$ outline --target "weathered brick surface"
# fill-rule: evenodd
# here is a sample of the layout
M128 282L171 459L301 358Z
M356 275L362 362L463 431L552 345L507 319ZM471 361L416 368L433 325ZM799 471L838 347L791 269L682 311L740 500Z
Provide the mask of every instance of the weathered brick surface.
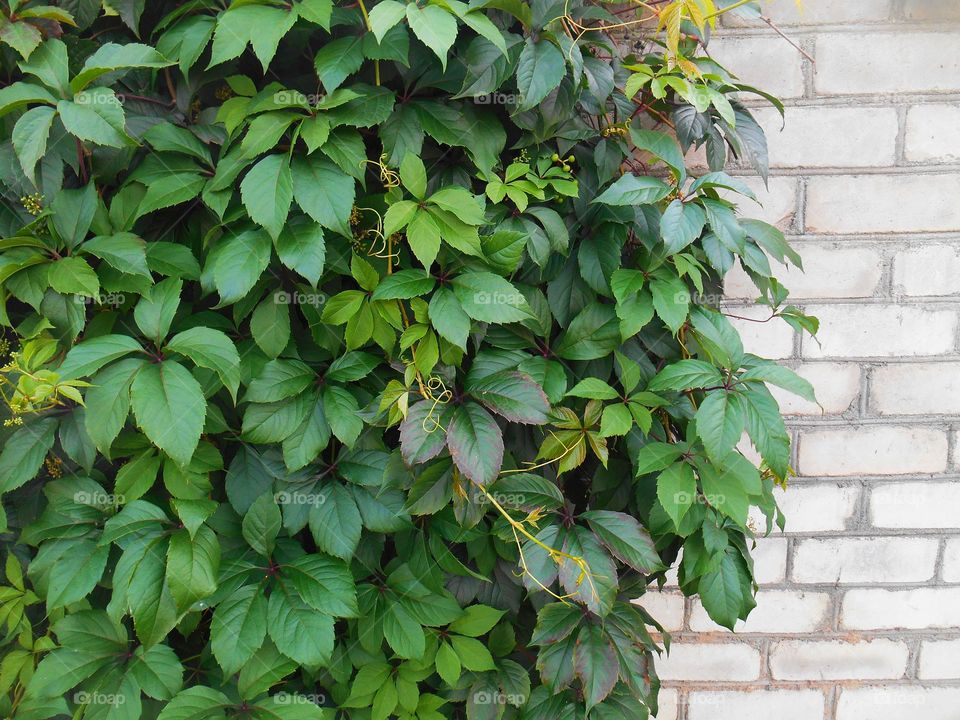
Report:
M821 319L820 344L780 323L734 319L749 351L782 361L814 384L822 408L774 389L797 443L793 464L800 477L775 495L788 520L784 534L776 531L755 549L759 604L734 637L714 624L696 599L682 599L675 585L649 605L667 619L680 650L667 666L665 717L674 720L785 718L789 720L960 720L960 100L960 2L953 0L809 0L803 13L790 0L764 4L764 12L817 60L813 66L761 22L724 21L710 52L749 83L773 90L785 99L787 125L781 133L778 115L750 99L769 136L771 171L768 188L739 169L762 203L738 200L744 212L780 226L804 257L805 273L776 266L795 303ZM738 268L726 279L727 313L760 321L768 315L750 304L757 292ZM756 511L750 520L762 535L766 520ZM756 458L748 442L741 445L748 457ZM695 176L698 157L689 158Z

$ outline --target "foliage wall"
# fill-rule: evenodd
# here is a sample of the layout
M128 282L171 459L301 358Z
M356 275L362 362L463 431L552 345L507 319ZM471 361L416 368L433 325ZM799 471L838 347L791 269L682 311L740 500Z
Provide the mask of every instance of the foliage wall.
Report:
M323 0L64 0L56 5L8 0L1 9L0 280L6 439L0 456L5 581L0 589L0 709L14 718L419 718L636 719L656 710L658 623L631 600L653 588L679 556L679 585L730 628L754 606L749 508L780 522L772 490L789 477L789 439L769 384L812 397L810 386L786 369L747 352L717 298L723 275L738 261L754 279L771 319L814 331L816 322L789 306L769 262L800 262L774 226L738 215L737 201L752 192L722 168L735 158L766 174L766 142L742 97L769 97L738 82L703 51L720 9L710 0L607 6L587 0L339 1ZM688 177L683 153L704 147L712 171ZM735 446L745 431L764 461L756 468ZM622 31L641 28L646 40L628 48Z

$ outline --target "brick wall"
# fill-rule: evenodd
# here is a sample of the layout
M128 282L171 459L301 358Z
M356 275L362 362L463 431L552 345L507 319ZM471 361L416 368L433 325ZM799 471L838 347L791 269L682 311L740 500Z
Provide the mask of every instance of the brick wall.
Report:
M660 718L671 720L756 719L821 720L960 719L960 316L960 0L808 0L801 15L790 0L777 0L768 11L773 20L817 61L812 65L764 25L729 22L711 45L711 52L745 81L781 95L788 106L784 132L774 111L757 112L769 134L773 172L768 191L753 179L764 205L750 211L782 227L803 256L807 273L789 272L784 278L798 304L822 320L819 344L781 324L740 323L749 350L782 360L814 383L824 410L783 394L794 438L796 479L780 500L788 518L787 532L760 541L757 549L758 607L735 636L714 626L699 605L668 589L643 600L675 632L672 654L659 665L666 689ZM731 276L726 289L737 314L751 314L752 286L743 274Z

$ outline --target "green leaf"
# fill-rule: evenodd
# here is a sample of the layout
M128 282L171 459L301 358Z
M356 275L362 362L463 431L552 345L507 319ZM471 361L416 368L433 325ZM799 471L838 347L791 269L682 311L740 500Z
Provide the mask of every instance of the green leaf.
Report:
M319 224L302 217L294 217L287 222L276 241L276 248L279 259L287 267L305 278L312 286L316 287L324 270L326 253L323 229Z
M435 279L423 270L412 268L399 271L385 277L376 287L371 297L374 300L408 299L427 294L434 288L436 283Z
M387 32L404 18L406 14L406 6L395 0L382 0L369 11L369 22L371 31L374 33L378 43L382 43Z
M217 588L217 578L220 562L220 544L214 532L207 527L201 526L193 537L185 530L176 531L171 537L167 557L167 581L174 599L181 610L187 610L196 602L214 593Z
M659 442L651 442L641 447L636 460L636 475L641 475L665 469L683 454L683 448L677 445Z
M558 357L569 360L592 360L607 356L621 343L619 325L613 306L591 303L584 308L567 326L554 343L553 350Z
M212 651L224 673L228 675L234 674L247 664L263 643L267 630L267 598L257 585L244 585L220 603L213 614L210 633Z
M90 253L102 259L121 272L151 278L150 271L147 262L145 241L132 233L121 232L113 235L95 237L85 242L82 247L83 252Z
M601 400L612 400L617 399L621 396L615 389L605 382L597 378L590 377L582 380L570 390L566 394L565 396Z
M31 109L24 113L17 121L12 131L11 138L18 159L25 175L30 181L35 183L35 168L46 152L48 138L56 113L52 107L40 106Z
M513 422L529 424L545 424L550 405L542 389L529 376L519 372L501 371L467 383L466 388L469 394L478 400L490 410Z
M358 416L359 408L356 400L350 392L342 388L334 386L326 386L323 392L323 405L326 418L334 435L348 447L353 446L363 428L363 423Z
M327 43L315 54L314 65L321 82L328 93L335 91L348 76L359 70L363 63L362 36L350 36L337 39Z
M425 639L423 629L411 614L398 602L393 602L388 604L383 617L383 633L387 642L397 655L402 658L415 659L422 657L425 651Z
M267 296L256 308L250 320L250 327L253 338L257 345L268 357L273 358L278 357L290 341L291 332L289 306L285 303L277 302L277 294Z
M458 31L456 19L453 15L437 5L426 5L422 7L412 1L406 5L406 16L410 27L414 34L430 49L435 53L440 60L442 67L446 68L447 53L454 43Z
M517 86L520 96L518 107L521 110L528 110L537 106L552 91L559 86L566 73L566 68L563 54L553 43L545 39L535 41L532 37L527 39L519 58L516 72Z
M91 541L80 541L72 547L72 554L63 556L54 566L46 596L47 607L51 610L61 608L81 600L91 593L103 575L109 552L109 546L98 547Z
M478 637L490 631L498 623L506 612L486 605L473 605L466 608L462 616L450 624L448 628L450 632L471 637Z
M334 648L334 619L328 615L318 612L308 605L286 585L280 583L270 595L267 614L269 634L279 650L292 659L309 667L314 667L329 664Z
M306 603L313 608L336 617L357 617L358 611L354 582L349 570L343 561L320 554L305 555L284 568L284 573L291 578L294 586Z
M451 283L453 291L464 312L474 320L501 324L521 321L530 317L529 306L525 297L518 289L500 276L487 272L468 272L455 277Z
M70 83L71 88L74 93L78 93L99 77L115 70L130 68L162 68L173 64L157 52L152 46L135 43L125 43L121 44L110 42L102 45L91 55L86 60L83 67Z
M273 239L277 239L286 221L293 198L293 180L288 159L282 155L269 155L257 163L246 175L240 186L242 200L252 220L265 228Z
M158 720L202 720L223 717L222 710L232 703L223 693L201 685L197 685L186 689L176 695L162 710L158 716Z
M702 233L706 220L706 216L701 207L695 203L678 200L673 200L664 212L660 224L660 232L668 254L676 254L699 238Z
M242 534L248 545L258 554L265 557L271 557L282 522L280 510L271 494L263 494L255 501L244 516L242 524Z
M310 159L296 156L291 165L294 197L298 205L314 220L324 227L348 237L351 236L349 220L355 197L354 181L329 161L318 159Z
M633 417L630 410L626 404L622 403L616 403L604 407L601 418L600 437L622 436L627 434L633 426Z
M696 500L697 496L696 480L692 468L687 463L679 462L668 466L657 478L657 497L667 514L678 529L684 516Z
M650 153L666 164L677 182L682 184L686 176L686 165L683 154L675 139L667 133L640 129L631 126L630 135L636 148Z
M429 315L431 323L441 337L461 349L465 349L470 329L470 318L458 301L455 294L449 288L441 287L434 292L429 302Z
M91 387L86 390L85 397L86 408L85 423L87 432L97 449L107 457L110 458L110 447L125 423L129 414L130 400L130 387L137 372L146 364L146 360L135 358L128 358L104 368L91 379Z
M721 373L716 367L704 361L688 359L678 361L666 366L649 382L648 389L652 391L665 390L682 390L706 387L723 383L723 379Z
M454 462L461 473L471 480L481 485L488 485L496 479L502 463L504 447L503 438L497 423L489 413L477 403L467 402L458 407L454 412L447 428L447 444Z
M603 700L609 695L617 681L620 668L615 649L599 625L586 625L581 629L576 642L573 659L574 669L583 686L584 700L588 711Z
M61 379L74 379L92 375L103 366L132 352L143 352L141 344L129 336L111 334L92 338L82 342L71 349L57 371Z
M812 385L793 371L787 368L772 362L765 362L749 369L738 377L738 382L764 382L787 390L810 402L816 403L815 393Z
M655 177L628 174L622 176L597 197L592 202L616 206L627 205L631 206L653 204L665 198L670 192L670 186Z
M100 289L100 284L97 275L87 262L78 256L67 256L52 263L49 268L48 279L51 287L61 293L68 294L75 294L90 297L98 297Z
M240 358L235 345L223 331L202 327L194 327L177 334L166 344L165 350L177 352L193 361L196 365L216 372L235 400L240 383Z
M340 483L331 483L322 494L323 501L311 507L309 517L310 529L318 548L324 552L348 561L353 557L360 540L362 528L361 516L352 495Z
M133 142L126 132L124 109L113 90L101 86L75 94L72 100L62 100L57 103L57 111L66 131L80 140L111 147L121 148Z
M217 252L213 264L213 275L214 283L220 295L222 305L234 303L242 299L254 286L269 263L272 244L269 236L261 230L251 230L229 237Z
M189 463L198 444L206 413L206 405L201 386L185 368L176 362L167 360L161 363L144 365L137 374L131 386L131 398L133 410L139 426L150 440L182 467Z
M705 573L699 580L698 587L702 603L709 616L716 622L732 631L738 619L743 619L754 605L750 583L750 575L738 550L729 547L722 555L716 568Z
M156 284L144 293L134 309L134 318L139 328L143 334L152 339L158 344L166 337L180 303L180 297L183 284L179 278L168 278Z
M624 513L605 510L595 510L580 514L587 521L601 543L617 558L639 572L649 574L664 567L650 535L633 516Z
M738 397L724 390L715 390L706 394L696 413L696 422L697 434L703 442L709 457L717 463L727 456L739 440L744 428L744 419Z

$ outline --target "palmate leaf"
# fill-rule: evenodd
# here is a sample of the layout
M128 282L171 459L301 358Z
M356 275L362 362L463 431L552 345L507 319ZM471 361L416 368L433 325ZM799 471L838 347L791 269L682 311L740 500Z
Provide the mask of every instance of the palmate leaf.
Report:
M499 427L491 415L477 403L467 401L453 412L447 431L446 441L452 458L458 469L470 480L480 485L487 485L495 480L502 464L504 447L503 437Z
M139 370L131 385L131 405L138 424L150 440L181 465L188 464L199 441L206 412L206 404L201 386L183 366L173 361L165 361L158 364L148 364Z

